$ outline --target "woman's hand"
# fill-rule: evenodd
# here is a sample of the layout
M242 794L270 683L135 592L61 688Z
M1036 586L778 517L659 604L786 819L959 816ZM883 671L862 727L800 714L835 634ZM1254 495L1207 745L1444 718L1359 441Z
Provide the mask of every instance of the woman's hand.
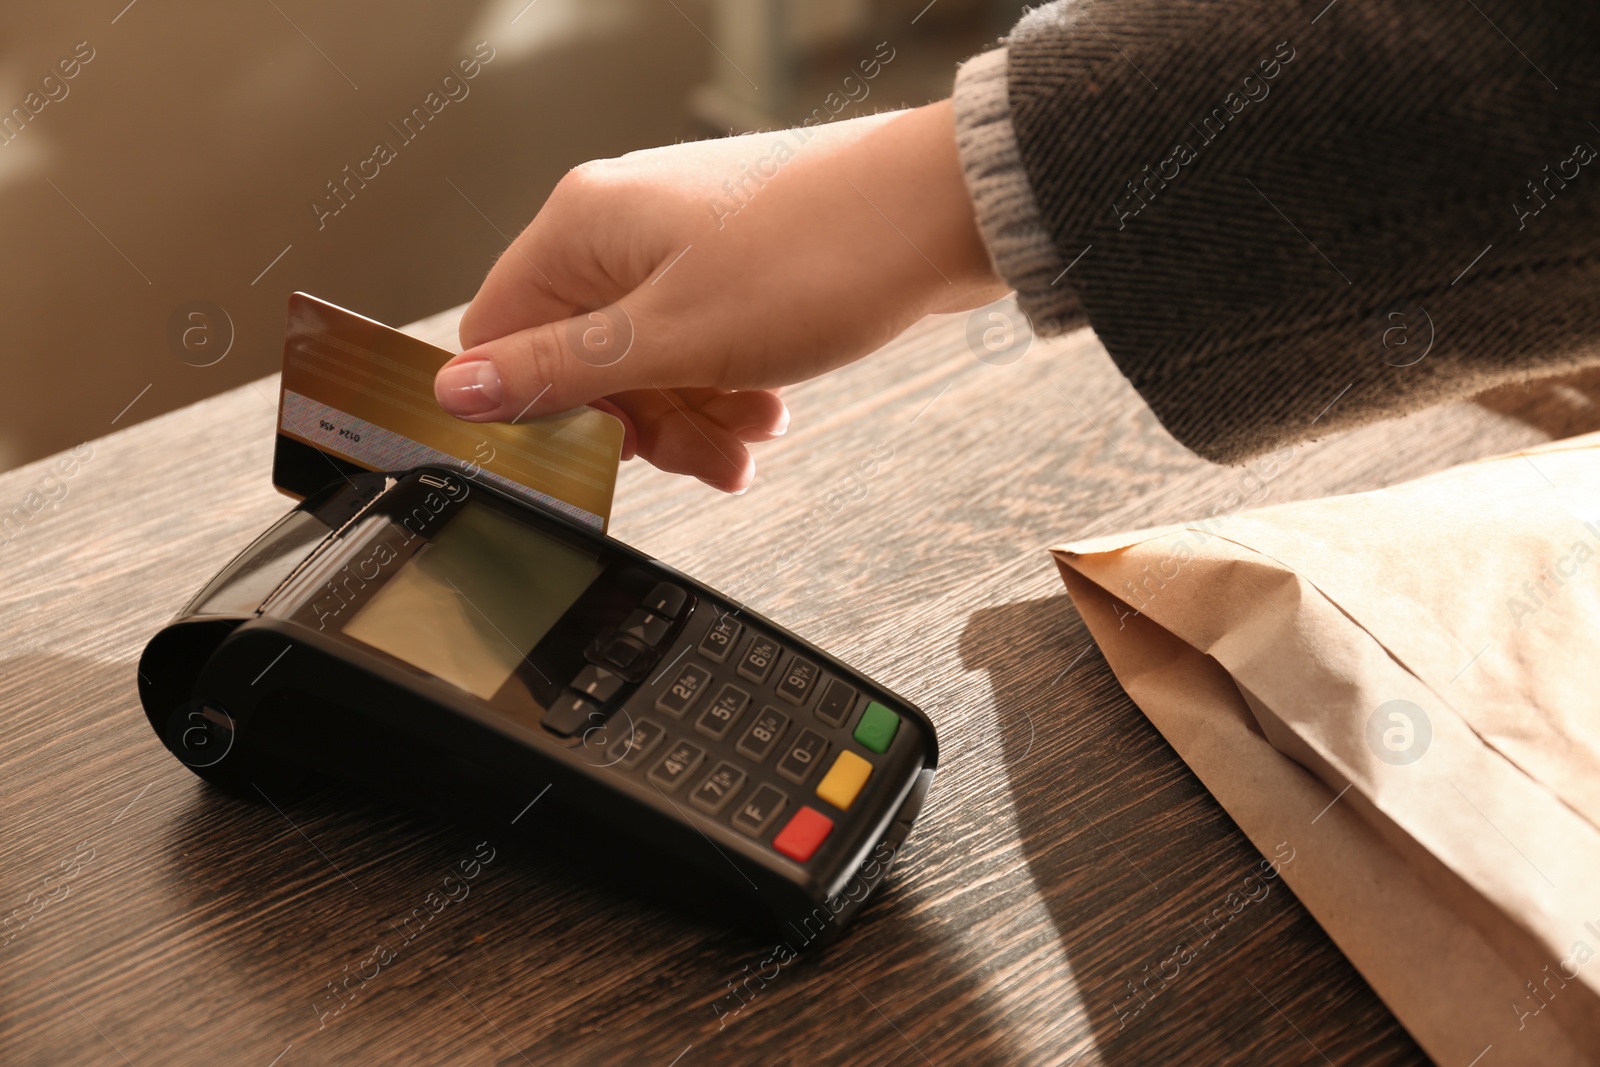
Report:
M692 475L726 491L744 491L754 475L748 444L783 434L789 415L775 391L867 355L927 313L975 308L1004 294L977 229L956 151L951 105L945 103L804 129L680 144L581 165L562 179L540 212L497 262L461 320L462 353L439 371L434 389L445 410L471 421L512 421L589 404L620 416L628 429L625 455L641 454L663 470Z

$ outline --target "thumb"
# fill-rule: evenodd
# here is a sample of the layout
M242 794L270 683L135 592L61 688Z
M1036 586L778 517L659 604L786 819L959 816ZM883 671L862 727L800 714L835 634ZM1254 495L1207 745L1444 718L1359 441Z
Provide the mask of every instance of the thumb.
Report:
M478 345L449 360L437 373L434 385L435 397L448 414L473 422L506 422L571 410L606 395L655 384L649 372L651 363L636 333L632 317L619 302L569 318L532 327Z

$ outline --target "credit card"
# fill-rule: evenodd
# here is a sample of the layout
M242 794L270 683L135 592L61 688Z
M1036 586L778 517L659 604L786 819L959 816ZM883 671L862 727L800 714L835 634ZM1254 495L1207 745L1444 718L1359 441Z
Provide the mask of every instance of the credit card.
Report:
M339 477L358 471L396 471L430 463L462 469L471 477L604 532L609 521L624 435L622 423L611 415L588 408L512 424L462 422L444 411L433 396L434 375L453 353L299 291L289 301L273 479L278 490L301 499Z

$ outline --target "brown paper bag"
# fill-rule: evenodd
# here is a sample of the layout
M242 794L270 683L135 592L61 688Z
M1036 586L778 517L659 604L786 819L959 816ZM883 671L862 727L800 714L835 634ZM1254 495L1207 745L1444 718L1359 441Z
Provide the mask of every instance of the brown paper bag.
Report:
M1065 545L1054 550L1070 593L1125 689L1263 852L1287 840L1297 859L1282 872L1296 893L1429 1054L1442 1063L1600 1063L1600 434L1524 453L1468 465L1397 487Z

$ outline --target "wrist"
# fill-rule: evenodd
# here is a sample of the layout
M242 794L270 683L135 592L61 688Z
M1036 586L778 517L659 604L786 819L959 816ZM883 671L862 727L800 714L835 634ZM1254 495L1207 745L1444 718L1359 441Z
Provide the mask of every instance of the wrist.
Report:
M884 132L897 138L888 148L903 179L906 205L911 207L908 232L945 277L929 290L929 313L964 310L994 301L1010 289L995 269L979 226L972 197L964 176L956 138L955 114L951 99L946 99L909 111L904 129Z
M900 269L894 271L899 291L919 315L969 309L994 301L1010 289L995 269L978 224L974 204L962 171L952 102L948 99L881 118L845 150L850 157L841 170L871 206L882 229L880 239L887 242Z

